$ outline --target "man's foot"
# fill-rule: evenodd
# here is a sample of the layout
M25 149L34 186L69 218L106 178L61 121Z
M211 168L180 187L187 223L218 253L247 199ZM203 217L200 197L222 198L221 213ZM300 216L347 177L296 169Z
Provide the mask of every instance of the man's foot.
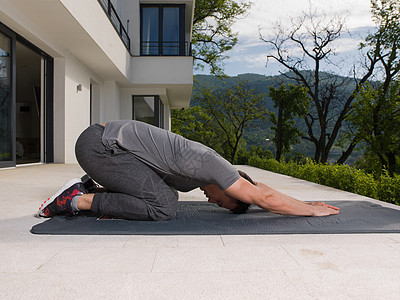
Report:
M88 192L89 193L95 193L98 187L98 186L88 174L86 174L80 178L85 188Z
M48 199L41 205L37 214L37 217L51 217L58 214L73 215L75 214L72 208L71 203L72 198L77 195L82 194L86 194L87 191L82 182L79 178L74 178L65 184L58 192Z

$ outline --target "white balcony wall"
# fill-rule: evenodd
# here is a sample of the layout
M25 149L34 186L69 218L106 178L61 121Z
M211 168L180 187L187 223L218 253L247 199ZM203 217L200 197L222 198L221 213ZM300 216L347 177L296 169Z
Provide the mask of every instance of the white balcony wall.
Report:
M156 86L168 88L167 99L164 104L169 105L173 108L187 107L189 104L188 100L191 96L193 81L193 57L176 57L160 56L156 57L148 56L143 56L141 57L134 57L132 60L132 81L135 86L148 87Z

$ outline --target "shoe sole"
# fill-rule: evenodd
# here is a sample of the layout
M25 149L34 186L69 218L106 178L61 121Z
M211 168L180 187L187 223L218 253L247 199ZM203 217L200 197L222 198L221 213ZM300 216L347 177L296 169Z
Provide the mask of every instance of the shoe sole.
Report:
M62 193L66 190L73 186L74 184L83 182L78 178L74 178L69 181L61 188L51 197L43 202L41 206L39 207L39 211L37 212L36 217L41 218L48 218L52 216L41 215L42 212L43 214L43 210L50 204Z

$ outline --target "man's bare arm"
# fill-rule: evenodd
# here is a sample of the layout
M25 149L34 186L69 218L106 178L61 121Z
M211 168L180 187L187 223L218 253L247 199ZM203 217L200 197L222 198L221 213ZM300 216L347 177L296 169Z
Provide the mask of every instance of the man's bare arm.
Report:
M297 199L290 197L292 200L297 201L304 204L304 203L308 205L319 206L323 206L331 208L336 210L340 210L340 208L330 205L327 204L323 202L317 201L319 202L307 202L301 201ZM263 183L257 182L256 181L256 185L261 188L268 191L269 190L273 189L272 188Z
M253 185L243 178L241 178L227 189L225 191L229 196L247 203L256 205L264 209L275 213L287 215L308 216L325 216L339 213L339 208L327 205L321 201L317 204L311 205L305 202L295 199L268 186L260 183L256 186Z

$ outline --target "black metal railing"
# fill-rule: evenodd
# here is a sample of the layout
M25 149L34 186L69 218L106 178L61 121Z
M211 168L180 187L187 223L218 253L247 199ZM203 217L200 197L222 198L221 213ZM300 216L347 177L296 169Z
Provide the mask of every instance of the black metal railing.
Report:
M111 0L98 0L98 1L107 15L110 21L119 35L122 41L130 53L130 39L126 29L125 28L122 23L114 7L111 2Z
M141 41L141 55L144 56L192 56L191 42L178 42L174 41L174 42L165 41L161 42L157 41L152 42L148 41Z

